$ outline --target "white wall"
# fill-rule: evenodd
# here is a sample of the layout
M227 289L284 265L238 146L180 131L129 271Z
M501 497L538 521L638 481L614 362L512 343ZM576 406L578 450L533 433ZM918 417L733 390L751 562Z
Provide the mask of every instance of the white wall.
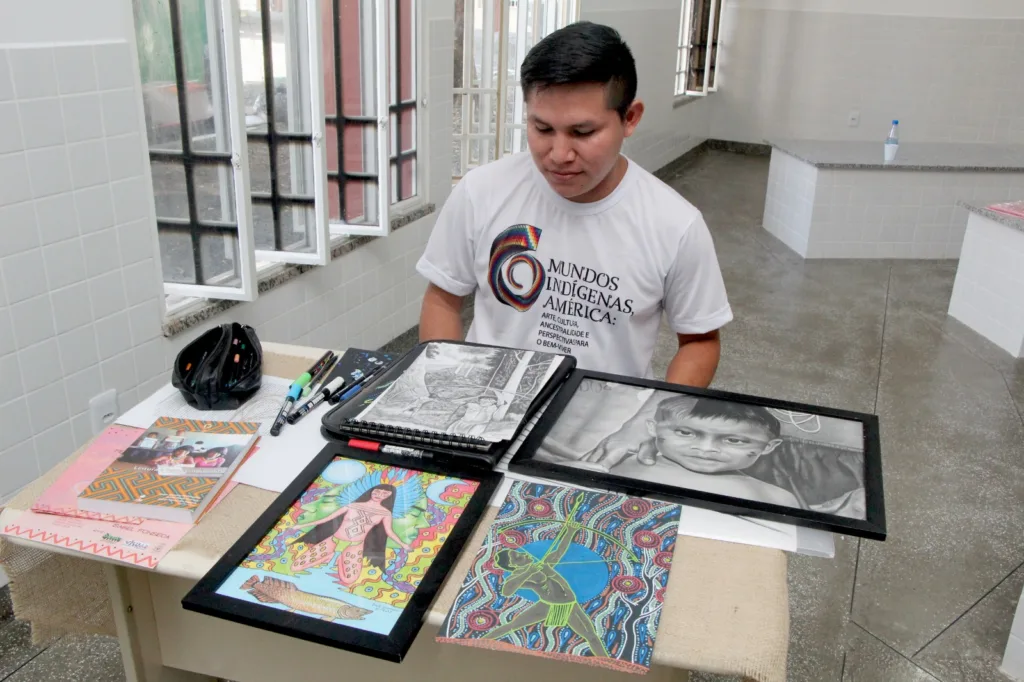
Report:
M90 437L87 400L107 388L116 388L123 411L169 380L169 365L181 347L213 325L232 320L253 324L262 340L337 347L377 347L416 324L425 283L413 270L434 220L432 215L260 296L256 302L236 306L199 327L169 339L161 335L162 301L154 239L153 201L148 186L146 151L139 113L124 103L142 101L133 50L130 0L73 0L21 3L4 0L0 48L0 450L0 502L58 462ZM425 122L431 132L425 149L429 200L440 206L450 190L451 97L431 97ZM453 39L452 4L442 0L426 2L424 25L428 42L425 75L430 93L451 88ZM87 3L93 16L79 12Z
M131 30L131 15L123 13L125 2L121 0L32 0L26 3L15 0L0 0L0 44L19 44L67 42L82 42L112 40L124 40L127 31Z
M758 143L773 137L883 140L894 117L900 119L903 140L1024 143L1024 87L1020 86L1024 65L1024 2L1013 0L734 0L725 6L719 92L715 98L710 137ZM846 121L851 111L860 110L860 127L849 128Z
M676 109L672 109L680 4L679 0L636 0L628 3L621 0L582 0L581 19L608 25L619 31L633 53L637 66L639 83L638 95L645 103L646 111L638 129L626 143L625 153L648 170L656 170L697 146L709 137L711 102L707 100L695 102Z

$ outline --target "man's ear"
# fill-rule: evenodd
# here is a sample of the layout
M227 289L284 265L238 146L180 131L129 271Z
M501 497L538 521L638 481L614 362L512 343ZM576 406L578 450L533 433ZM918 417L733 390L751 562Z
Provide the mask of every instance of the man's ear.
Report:
M632 135L639 123L643 115L645 108L644 104L642 100L636 99L627 110L624 119L624 136L628 137Z
M782 439L774 439L768 443L764 449L761 454L766 455L773 451L783 442Z
M656 423L652 420L647 419L645 422L649 435L656 436Z

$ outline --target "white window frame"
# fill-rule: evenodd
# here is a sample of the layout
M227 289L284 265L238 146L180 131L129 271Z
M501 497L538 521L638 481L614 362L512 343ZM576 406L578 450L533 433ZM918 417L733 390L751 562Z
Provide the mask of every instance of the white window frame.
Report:
M219 2L210 1L205 4L209 16L219 4L221 16L220 27L224 30L221 37L225 62L223 71L216 69L217 50L211 50L211 71L219 78L222 72L225 76L224 87L228 90L226 99L228 108L226 117L231 146L231 161L234 190L235 214L238 228L237 236L240 287L219 286L214 284L193 284L164 282L164 294L170 296L195 297L248 301L254 301L257 296L256 260L253 238L247 143L244 122L244 113L239 104L244 101L241 84L240 47L237 32L228 29L239 24L238 9L235 2L226 0ZM179 16L171 21L181 21ZM232 74L240 74L237 79Z
M705 0L681 0L680 22L677 46L677 61L675 73L674 92L675 97L703 97L718 90L719 80L717 72L718 62L718 46L714 46L715 38L715 26L718 13L722 11L723 0L710 0L710 8L707 19L708 43L705 53L704 80L699 89L687 89L688 73L691 47L692 23L696 3ZM718 20L718 36L722 34L722 21ZM716 50L716 59L710 65L712 50Z
M394 52L390 36L395 35L396 43L400 38L397 25L394 25L391 4L400 0L374 0L375 16L374 54L376 70L372 74L375 85L375 108L377 120L376 150L377 164L377 214L380 219L376 225L346 223L342 221L330 221L329 226L331 236L388 236L391 232L391 216L396 213L405 213L427 203L426 190L429 181L427 168L425 142L427 100L423 94L426 68L422 36L424 9L419 5L425 0L411 0L410 4L414 12L411 29L414 78L413 91L417 102L415 112L416 194L391 205L391 150L389 144L392 134L396 135L396 153L401 151L397 142L397 131L393 131L390 121L390 101ZM364 76L370 76L368 64L364 60ZM344 135L343 126L339 125L338 135ZM339 159L339 173L343 167L343 159ZM394 85L400 90L400 82Z
M255 259L259 264L276 263L307 265L327 265L330 260L330 233L328 215L328 199L326 181L326 151L323 141L325 136L323 72L319 49L321 44L320 9L320 0L287 0L283 3L286 28L289 24L288 15L298 3L305 3L307 16L305 55L296 50L290 51L291 56L305 57L310 82L301 84L296 94L295 89L289 89L289 96L308 96L311 120L312 158L315 230L317 249L312 253L255 249ZM235 75L240 93L242 88L242 75L240 67ZM238 35L238 25L231 27L229 32ZM230 0L236 5L239 0Z
M480 160L481 165L504 156L525 150L525 103L521 88L521 65L528 51L527 32L529 6L533 12L534 38L538 38L580 19L581 0L562 0L559 4L548 0L545 16L541 17L542 0L500 0L499 33L497 46L487 35L483 35L483 53L481 59L481 81L478 87L473 87L471 77L475 54L475 0L466 0L466 12L463 37L463 61L462 88L452 88L451 95L462 95L462 133L453 133L453 142L461 142L460 168L465 172L471 169L470 162L470 149L472 141L485 141ZM493 108L500 112L493 131L470 133L472 95L481 95L481 127L486 128ZM509 78L507 60L510 45L509 16L512 3L516 5L516 59L513 78ZM484 0L483 5L482 27L494 24L493 0ZM504 114L508 107L510 87L512 91L513 120L509 122ZM491 83L494 59L498 59L498 83ZM453 174L453 182L457 182L462 176ZM506 141L506 131L511 131L511 138Z
M177 312L189 308L196 299L256 301L260 276L287 265L327 265L330 261L331 243L341 235L388 236L391 231L391 216L427 204L429 184L428 115L424 85L428 73L424 34L424 0L411 0L411 45L401 45L412 53L415 123L413 139L415 155L415 194L391 205L391 152L400 153L400 148L390 149L390 104L393 49L390 30L396 42L401 39L397 26L392 26L392 0L376 0L367 16L374 18L373 52L376 68L369 74L376 86L372 96L376 104L377 136L373 151L377 161L377 225L354 225L330 221L328 192L324 73L321 50L323 44L322 5L332 0L286 0L288 13L300 2L305 3L307 45L295 45L288 55L305 60L303 66L308 68L309 82L288 90L290 96L304 97L303 104L309 107L311 119L313 212L318 249L310 253L256 249L255 243L241 51L239 0L206 0L208 30L219 29L223 63L219 50L210 50L211 90L224 90L226 106L224 117L230 158L219 161L233 180L233 193L225 193L221 200L233 202L237 236L228 236L240 259L234 272L207 280L205 284L163 282L165 296ZM228 281L238 282L238 287L222 285ZM339 171L343 166L343 159L339 159Z

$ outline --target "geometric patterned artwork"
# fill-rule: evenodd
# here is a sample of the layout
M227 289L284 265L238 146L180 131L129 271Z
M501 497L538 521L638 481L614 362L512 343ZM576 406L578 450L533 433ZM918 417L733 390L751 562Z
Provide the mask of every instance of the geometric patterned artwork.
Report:
M177 507L189 508L199 504L218 482L217 479L206 477L176 476L161 476L155 471L146 471L109 469L97 477L86 489L82 496L95 500L147 504L154 506Z
M677 537L680 506L611 493L589 492L562 486L516 481L508 494L438 635L438 641L509 651L589 664L639 674L648 672Z
M195 512L241 463L259 437L259 424L252 422L224 422L173 418L162 416L146 429L78 495L78 507L86 511L114 513L132 511L144 516L139 509L129 510L118 505L127 504ZM187 521L187 516L180 519L165 519Z
M166 417L160 417L153 423L151 429L181 430L215 434L252 434L257 433L260 427L260 422L205 421L201 420Z

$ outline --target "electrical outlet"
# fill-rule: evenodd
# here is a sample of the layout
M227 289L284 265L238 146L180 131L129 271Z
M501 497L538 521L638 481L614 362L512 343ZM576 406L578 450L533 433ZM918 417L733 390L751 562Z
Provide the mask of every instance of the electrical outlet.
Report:
M861 115L859 110L854 110L849 113L848 120L848 126L852 128L858 127L860 122L860 117Z
M115 389L111 389L93 397L89 402L89 407L90 423L93 435L98 434L114 421L118 415L117 400L117 394Z

